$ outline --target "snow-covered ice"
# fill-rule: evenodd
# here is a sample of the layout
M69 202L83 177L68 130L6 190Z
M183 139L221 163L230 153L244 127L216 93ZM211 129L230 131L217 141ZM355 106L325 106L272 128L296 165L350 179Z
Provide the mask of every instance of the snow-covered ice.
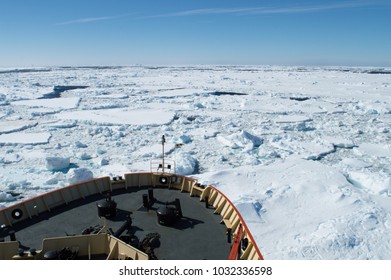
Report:
M1 134L0 137L0 144L46 144L48 143L51 136L51 134L46 132L35 133L19 132L15 132L17 133Z
M390 242L389 224L391 205L383 198L363 194L360 189L351 184L342 174L332 167L325 166L321 162L290 158L283 162L278 162L265 166L247 166L198 175L198 178L207 184L217 185L243 212L244 217L249 217L247 223L266 259L380 259L389 258ZM377 250L373 250L373 244L377 244Z
M126 110L124 109L108 109L106 110L88 110L69 112L62 112L56 115L58 118L63 119L80 120L92 122L105 125L117 124L140 125L161 125L170 123L174 119L175 113L167 111L147 109Z
M67 178L70 185L75 184L80 182L87 181L93 179L93 172L90 170L86 168L73 168L75 169L70 169L68 173L67 174Z
M141 66L92 68L49 67L42 71L0 72L0 208L47 191L99 176L117 176L129 171L150 171L150 159L162 156L161 136L166 135L165 155L176 162L176 171L181 174L191 175L222 190L238 208L252 232L265 259L391 259L391 98L389 74L380 74L372 68L322 67L234 66L196 66L146 67ZM52 95L54 89L60 89L62 94Z
M242 131L240 132L225 136L221 135L217 136L217 140L223 144L223 145L231 148L234 149L242 148L248 151L250 151L257 147L259 147L262 143L262 139L256 136L252 135L246 131Z
M37 121L15 120L3 120L5 121L0 121L0 134L21 131L28 128L32 127L38 124L38 122Z
M58 171L63 170L68 168L70 164L70 158L68 157L53 156L50 156L46 157L46 166L48 170L53 171Z
M18 106L23 106L36 108L39 107L49 108L60 109L72 109L77 107L80 101L80 98L76 97L71 97L73 98L50 99L44 99L26 100L16 101L12 103L13 105Z

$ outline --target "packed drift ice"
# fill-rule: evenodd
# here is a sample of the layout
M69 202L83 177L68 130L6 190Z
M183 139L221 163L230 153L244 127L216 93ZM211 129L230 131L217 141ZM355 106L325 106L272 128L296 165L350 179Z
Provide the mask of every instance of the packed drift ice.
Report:
M166 135L166 156L176 161L177 173L196 176L201 182L219 187L238 208L252 232L265 259L391 259L391 132L391 91L390 69L348 68L259 67L229 66L147 67L65 68L25 69L0 69L0 207L6 207L16 202L60 187L101 176L117 176L130 171L149 171L151 158L161 157L160 136Z

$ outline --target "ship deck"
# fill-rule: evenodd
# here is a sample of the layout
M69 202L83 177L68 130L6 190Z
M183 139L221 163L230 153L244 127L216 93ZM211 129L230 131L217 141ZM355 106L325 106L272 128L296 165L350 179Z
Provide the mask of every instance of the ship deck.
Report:
M70 202L66 205L62 205L32 218L13 224L12 228L15 232L17 240L20 244L20 248L27 250L33 248L38 249L42 248L42 240L46 238L74 235L80 235L85 229L105 224L107 228L115 232L123 225L129 215L132 219L132 227L123 233L121 238L136 246L148 235L159 234L160 238L155 244L153 252L157 259L226 259L229 254L231 244L227 242L226 227L221 223L221 216L215 214L212 207L205 207L198 197L192 197L187 193L183 193L179 190L165 187L153 187L155 201L149 210L143 206L142 195L147 194L150 187L144 187L139 188L117 189L111 193L113 199L117 204L117 215L105 221L98 216L97 203L105 199L105 195L97 194ZM175 200L177 197L180 201L183 215L173 226L165 226L158 223L156 210L165 206L167 202ZM0 239L9 239L7 232L0 233Z

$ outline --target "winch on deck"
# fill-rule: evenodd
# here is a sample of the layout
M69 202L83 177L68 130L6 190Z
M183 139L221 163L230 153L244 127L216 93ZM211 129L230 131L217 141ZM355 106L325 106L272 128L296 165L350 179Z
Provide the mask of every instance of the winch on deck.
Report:
M117 208L117 203L111 198L111 194L109 193L107 196L106 200L103 200L97 203L98 212L98 216L101 217L109 218L114 217L116 216Z
M156 210L158 222L159 224L167 226L171 226L175 224L177 221L183 217L181 208L180 201L179 199L176 199L172 202L167 202L165 206L160 207Z

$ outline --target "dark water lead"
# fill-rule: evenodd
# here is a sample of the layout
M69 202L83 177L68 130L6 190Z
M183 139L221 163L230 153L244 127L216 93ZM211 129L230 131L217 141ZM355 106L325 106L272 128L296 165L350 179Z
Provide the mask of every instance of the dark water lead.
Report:
M371 74L379 74L384 75L391 74L391 70L371 70L364 73Z
M309 97L289 97L290 100L298 101L302 102L303 101L309 100L311 98Z
M211 92L210 95L220 96L224 95L228 95L233 96L238 95L242 96L245 95L249 95L245 93L230 92L218 91L214 91L216 92Z

